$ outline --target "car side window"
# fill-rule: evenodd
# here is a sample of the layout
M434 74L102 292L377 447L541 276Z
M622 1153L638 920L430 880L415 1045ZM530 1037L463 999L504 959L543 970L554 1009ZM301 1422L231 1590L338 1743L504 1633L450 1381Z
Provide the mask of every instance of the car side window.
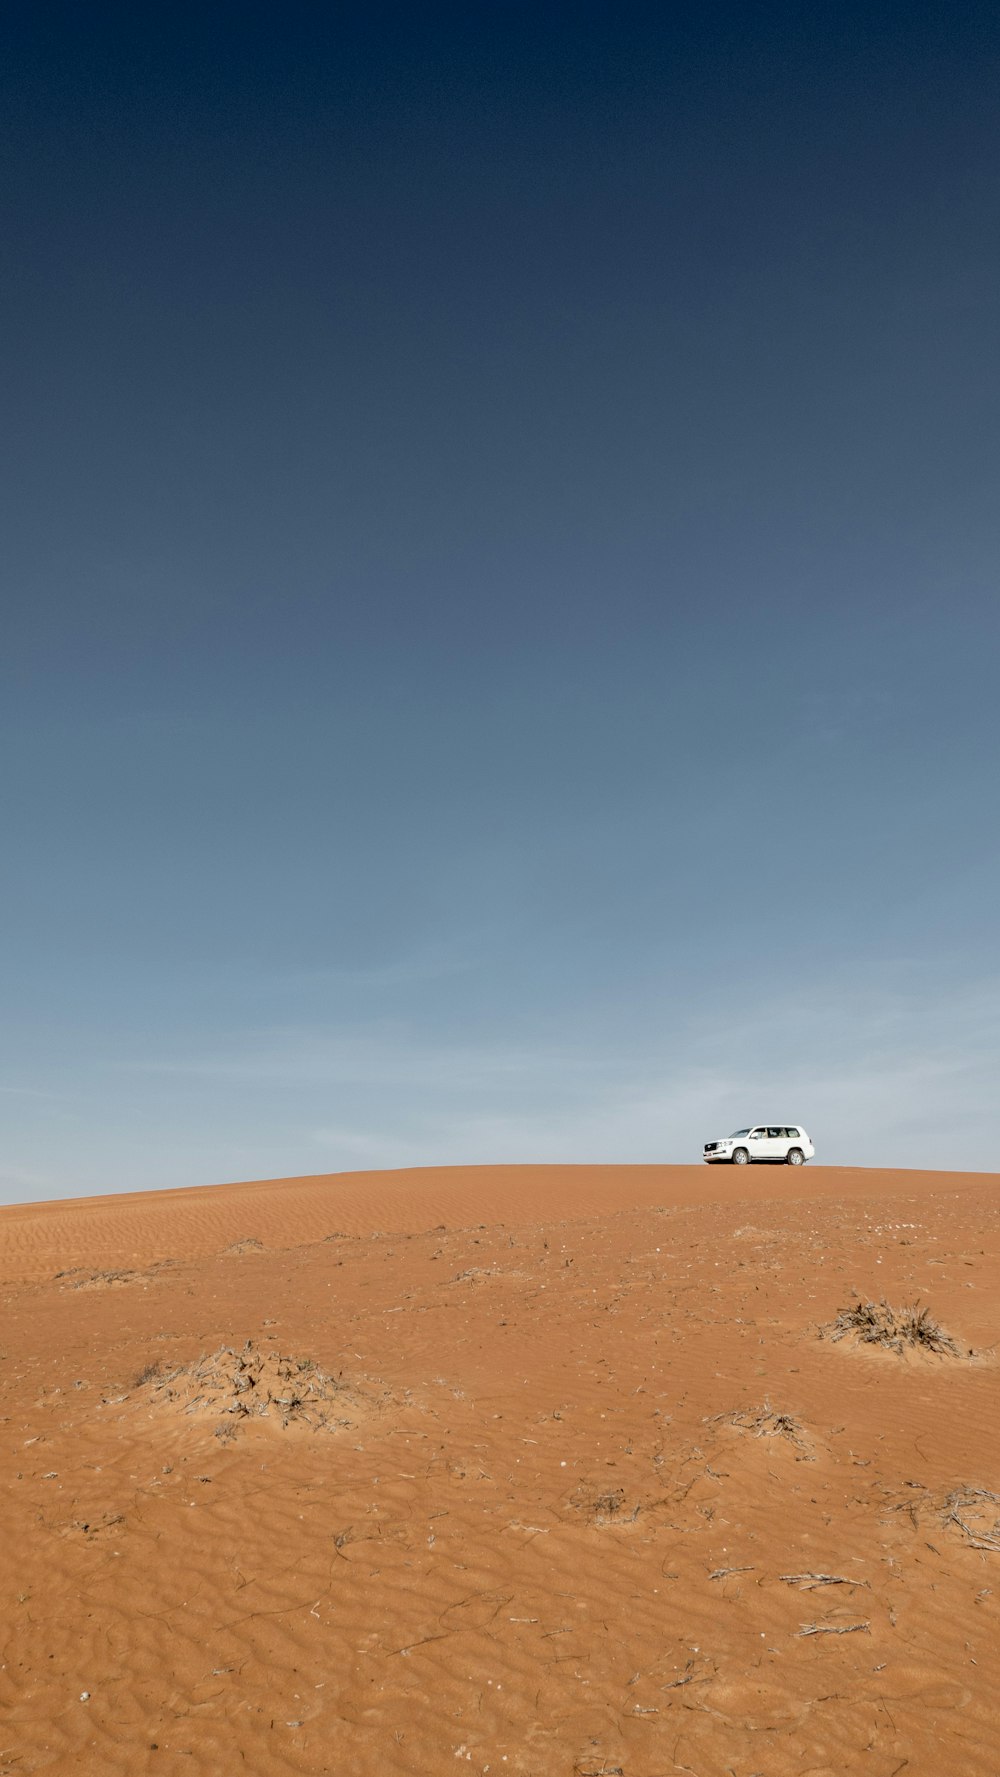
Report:
M769 1139L779 1139L785 1134L784 1130L777 1127L769 1127L766 1132Z
M757 1127L750 1131L751 1139L757 1139L763 1137L765 1130L761 1127Z

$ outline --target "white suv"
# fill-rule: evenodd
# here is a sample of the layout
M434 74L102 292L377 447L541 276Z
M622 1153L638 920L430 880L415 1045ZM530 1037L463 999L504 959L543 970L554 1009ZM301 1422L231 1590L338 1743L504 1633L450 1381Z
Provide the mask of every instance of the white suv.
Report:
M729 1162L740 1165L756 1161L779 1161L798 1166L814 1156L815 1150L805 1130L798 1126L759 1125L742 1129L722 1140L705 1143L703 1157L706 1162Z

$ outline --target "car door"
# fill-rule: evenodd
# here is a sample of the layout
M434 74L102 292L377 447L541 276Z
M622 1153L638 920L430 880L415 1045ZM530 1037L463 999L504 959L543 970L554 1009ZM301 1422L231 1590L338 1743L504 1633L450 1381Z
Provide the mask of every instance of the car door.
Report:
M766 1128L762 1126L756 1126L750 1132L747 1142L747 1146L751 1161L761 1160L767 1158L767 1145Z

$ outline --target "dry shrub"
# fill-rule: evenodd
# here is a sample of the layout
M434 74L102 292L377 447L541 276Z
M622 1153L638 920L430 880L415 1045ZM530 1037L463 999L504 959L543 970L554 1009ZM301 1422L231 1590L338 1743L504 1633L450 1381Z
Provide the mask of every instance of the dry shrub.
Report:
M850 1336L859 1343L876 1345L902 1354L906 1349L918 1349L938 1355L959 1356L959 1348L955 1340L932 1317L929 1310L918 1303L894 1308L884 1298L880 1302L860 1301L840 1310L833 1324L820 1332L833 1343Z
M359 1395L346 1381L326 1375L310 1358L293 1358L259 1350L250 1339L241 1350L225 1347L188 1365L149 1378L150 1398L158 1404L170 1404L187 1414L230 1416L229 1424L268 1419L287 1427L295 1424L312 1430L356 1421Z
M741 1431L749 1432L758 1437L776 1437L791 1443L798 1451L811 1455L809 1441L801 1424L793 1415L773 1410L768 1400L761 1407L738 1410L715 1416L705 1423L723 1423Z
M983 1551L1000 1552L1000 1496L986 1489L964 1487L953 1490L946 1498L941 1509L942 1522L947 1525L956 1527L966 1538L971 1547Z
M138 1270L124 1269L115 1270L97 1270L89 1272L59 1273L58 1277L68 1277L72 1279L66 1287L79 1290L101 1289L123 1287L142 1280L146 1274Z
M624 1490L620 1488L599 1491L584 1482L576 1490L568 1502L599 1528L614 1524L634 1523L642 1507L637 1503L630 1511L626 1509L626 1500Z
M61 1282L63 1289L91 1290L123 1287L139 1283L147 1283L156 1280L161 1273L172 1268L178 1261L169 1258L156 1261L144 1270L128 1268L89 1270L79 1266L61 1270L55 1274L53 1281Z

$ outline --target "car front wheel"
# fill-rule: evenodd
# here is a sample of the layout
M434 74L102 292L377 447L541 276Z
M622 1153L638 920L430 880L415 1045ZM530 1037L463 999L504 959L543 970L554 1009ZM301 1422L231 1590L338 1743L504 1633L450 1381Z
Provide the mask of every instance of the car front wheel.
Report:
M734 1150L732 1157L732 1163L738 1165L745 1165L749 1163L749 1154L746 1148L740 1147Z
M801 1150L797 1148L792 1148L787 1155L787 1164L795 1166L801 1166L804 1161L804 1156Z

